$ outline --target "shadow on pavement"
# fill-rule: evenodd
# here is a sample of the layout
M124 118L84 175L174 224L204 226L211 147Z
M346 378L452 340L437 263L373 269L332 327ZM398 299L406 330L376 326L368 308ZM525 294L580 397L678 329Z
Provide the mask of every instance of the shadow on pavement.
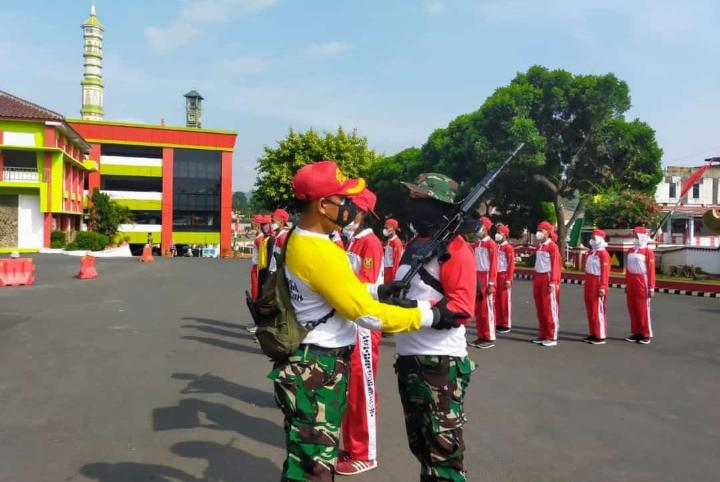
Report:
M92 463L81 467L80 473L90 479L100 482L238 482L251 480L258 482L279 480L280 471L270 460L252 455L234 446L234 438L226 445L205 441L191 441L175 443L169 450L174 454L181 457L205 459L208 463L200 479L179 469L164 465L125 462L117 463Z
M248 323L247 325L216 320L212 319L205 318L199 317L182 317L181 319L209 325L232 329L244 329L251 324Z
M247 339L251 339L251 336L248 334L243 334L219 328L213 326L195 325L182 325L181 328L189 328L194 329L201 332L234 338Z
M177 406L155 408L152 414L154 432L172 430L202 428L212 430L232 431L262 443L277 447L284 448L284 430L276 424L267 420L244 414L223 404L196 399L182 399Z
M240 344L214 338L194 336L182 336L183 339L196 341L217 347L230 350L246 352L246 353L264 355L259 347L244 346Z
M222 394L235 399L254 405L265 408L274 408L275 406L272 393L260 390L256 388L240 385L209 373L198 375L190 373L175 373L171 377L178 380L187 380L188 383L185 388L181 389L179 393L186 394Z

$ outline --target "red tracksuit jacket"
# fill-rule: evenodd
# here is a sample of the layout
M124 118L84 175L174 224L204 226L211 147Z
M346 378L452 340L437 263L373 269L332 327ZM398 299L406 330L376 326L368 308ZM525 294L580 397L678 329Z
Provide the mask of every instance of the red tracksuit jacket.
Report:
M498 272L505 272L508 280L512 282L514 276L515 264L515 252L513 246L508 242L498 245Z
M540 273L549 273L549 283L559 286L561 278L561 256L557 244L550 239L548 242L542 243L536 252L535 272Z
M384 277L386 282L393 281L395 278L395 274L400 264L400 260L403 253L403 245L400 239L395 235L384 244Z

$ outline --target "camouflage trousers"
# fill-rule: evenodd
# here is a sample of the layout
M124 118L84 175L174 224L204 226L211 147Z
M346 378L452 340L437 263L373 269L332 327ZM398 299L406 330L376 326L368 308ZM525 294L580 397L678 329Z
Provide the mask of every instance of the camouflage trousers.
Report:
M274 394L276 403L283 413L287 455L283 468L281 481L330 482L334 480L336 462L338 457L339 435L341 423L347 404L348 373L350 350L340 356L334 353L320 353L299 348L286 361L275 364L274 368L268 376L274 383Z
M466 475L463 464L463 454L465 447L463 437L463 426L466 421L463 407L464 397L470 379L470 375L476 366L468 357L461 358L445 356L400 356L396 362L399 390L404 412L406 429L410 449L421 464L420 482L450 481L455 482L466 482Z

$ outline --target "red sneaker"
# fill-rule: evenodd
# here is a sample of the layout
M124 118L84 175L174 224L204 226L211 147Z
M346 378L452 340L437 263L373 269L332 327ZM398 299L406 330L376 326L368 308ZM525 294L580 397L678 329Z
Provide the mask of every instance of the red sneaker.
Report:
M338 461L336 468L336 474L344 476L350 476L359 474L377 468L378 465L376 460L364 460L354 459L347 455L344 454Z

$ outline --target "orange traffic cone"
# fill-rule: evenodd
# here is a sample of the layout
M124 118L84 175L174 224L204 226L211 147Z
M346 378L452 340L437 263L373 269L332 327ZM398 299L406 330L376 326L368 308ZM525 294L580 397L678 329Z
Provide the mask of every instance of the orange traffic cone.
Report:
M93 279L97 278L97 273L95 265L95 256L86 255L81 258L81 262L80 271L77 276L78 279Z
M146 246L143 249L142 257L141 258L141 262L145 263L154 261L154 257L152 255L152 247L148 245L144 245Z

